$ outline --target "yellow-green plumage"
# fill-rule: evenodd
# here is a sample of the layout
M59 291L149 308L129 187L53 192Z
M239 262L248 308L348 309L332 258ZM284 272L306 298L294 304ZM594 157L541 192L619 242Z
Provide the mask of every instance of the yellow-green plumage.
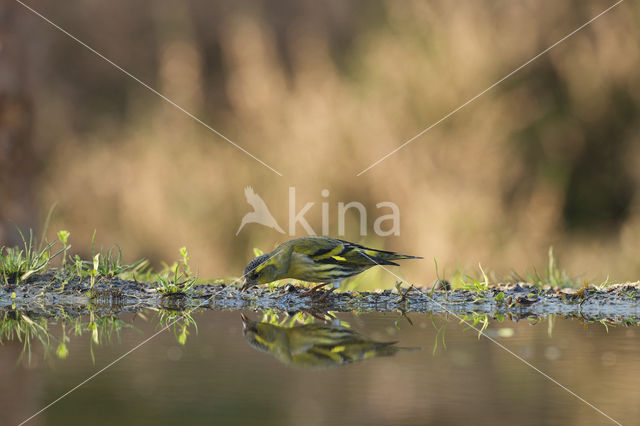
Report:
M421 258L413 256L403 255L388 251L377 250L342 240L319 236L310 236L296 239L283 243L273 251L253 259L244 270L245 283L244 288L251 286L288 278L311 282L322 283L339 282L346 278L360 273L376 265L398 265L394 260Z
M304 368L324 368L369 359L375 357L393 355L401 350L410 350L419 348L401 348L394 346L396 342L376 342L348 328L326 324L310 324L287 327L253 321L242 314L244 336L253 347L272 355L283 363Z

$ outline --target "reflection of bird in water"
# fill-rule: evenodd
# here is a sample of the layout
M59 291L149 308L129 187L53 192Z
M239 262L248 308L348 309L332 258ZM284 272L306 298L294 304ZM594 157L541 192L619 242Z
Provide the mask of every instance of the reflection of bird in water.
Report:
M402 348L394 346L395 342L376 342L350 329L344 327L325 324L312 324L300 325L288 328L266 323L261 323L251 320L242 313L243 333L250 345L259 350L269 353L282 362L291 365L304 368L325 368L373 358L380 356L391 356L402 350L411 350L419 348Z
M248 213L243 217L239 228L236 233L237 236L246 223L257 223L275 229L281 233L285 232L278 224L275 219L271 214L263 199L253 191L252 187L245 187L245 196L248 203L253 207L254 211Z

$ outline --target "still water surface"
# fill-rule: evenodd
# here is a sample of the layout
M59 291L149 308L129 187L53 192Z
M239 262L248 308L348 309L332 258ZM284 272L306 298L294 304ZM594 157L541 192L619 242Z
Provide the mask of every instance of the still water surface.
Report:
M32 425L119 424L150 425L199 424L323 425L344 424L391 425L495 424L608 424L612 422L493 343L451 318L412 314L406 318L398 314L336 314L346 329L327 326L298 329L295 333L272 326L255 333L244 330L264 319L262 313L246 312L244 322L240 312L207 312L193 313L197 325L165 331L27 423ZM611 327L558 318L546 318L534 325L529 322L490 321L487 333L615 419L625 424L640 424L640 330L630 327ZM24 342L6 339L0 349L0 401L2 424L17 424L162 328L153 312L142 315L125 315L119 318L134 327L122 327L119 338L113 335L110 343L102 337L100 345L92 344L90 331L76 337L68 325L64 332L69 338L66 359L56 356L59 339L47 353L40 342L31 341L31 359L21 354ZM48 327L51 336L63 336L60 323ZM394 346L376 346L371 340L381 342L398 341ZM337 333L338 344L327 344Z

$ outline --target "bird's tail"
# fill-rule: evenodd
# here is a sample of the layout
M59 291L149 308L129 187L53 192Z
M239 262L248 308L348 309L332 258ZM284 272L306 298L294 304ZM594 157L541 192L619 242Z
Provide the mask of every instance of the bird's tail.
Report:
M394 252L372 249L366 249L361 251L365 256L370 258L374 262L381 265L393 265L398 266L398 264L394 262L395 260L414 259L422 259L422 257L407 255L399 254Z

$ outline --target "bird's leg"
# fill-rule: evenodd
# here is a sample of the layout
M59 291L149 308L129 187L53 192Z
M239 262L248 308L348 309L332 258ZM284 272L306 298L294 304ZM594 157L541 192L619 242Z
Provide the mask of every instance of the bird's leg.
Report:
M320 297L316 299L316 301L321 302L325 300L331 294L332 294L335 289L334 287L331 287L329 290L324 292Z
M333 286L321 296L316 300L318 301L323 301L331 294L337 289L340 288L342 280L336 280L332 282Z
M240 290L240 292L244 292L245 291L251 287L253 286L245 279L243 282L243 284Z
M331 284L327 282L323 283L321 283L313 287L309 290L301 294L302 297L305 297L313 294L317 292L317 290L328 285L329 284Z

